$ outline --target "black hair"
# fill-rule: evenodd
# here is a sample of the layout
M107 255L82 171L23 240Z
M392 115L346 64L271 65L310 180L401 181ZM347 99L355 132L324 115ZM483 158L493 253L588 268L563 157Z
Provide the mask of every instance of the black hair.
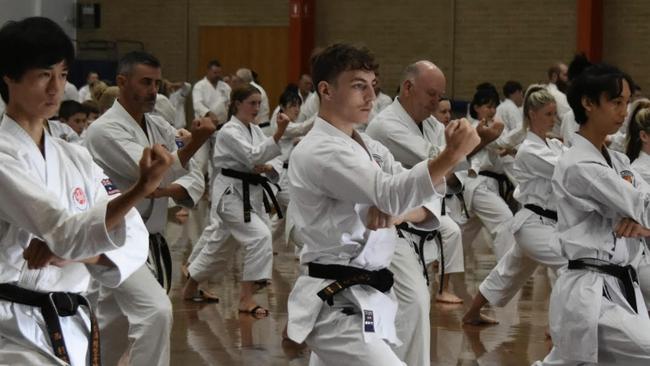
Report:
M504 84L502 89L504 97L508 98L513 94L519 91L523 92L523 88L521 84L519 82L510 80L511 81L508 81Z
M469 107L470 116L475 119L479 117L478 116L474 108L479 106L488 105L493 105L496 107L499 103L499 97L498 93L493 85L489 83L483 83L478 85L475 93Z
M378 69L378 65L375 61L374 55L366 48L341 43L332 45L323 50L312 58L312 75L313 83L318 91L318 85L322 80L332 84L340 74L346 71L354 70L375 71Z
M237 113L236 102L242 102L247 99L251 95L256 93L261 94L257 88L250 84L246 84L232 89L230 96L230 102L228 112L228 120Z
M48 18L40 17L32 17L17 21L8 21L0 30L0 77L0 95L7 104L10 98L8 88L2 77L6 77L18 82L26 72L31 69L49 68L53 65L63 61L67 67L71 67L75 57L73 43L60 26Z
M208 62L207 67L208 69L212 67L221 67L221 64L217 59L213 59Z
M285 110L285 108L295 105L300 106L302 103L302 99L300 98L297 86L294 84L288 84L284 91L280 96L279 100L279 104L282 110Z
M161 68L161 63L157 58L151 54L143 51L133 51L126 54L119 59L117 70L117 74L126 75L130 74L132 71L134 66L141 64L149 66L156 68Z
M617 68L607 64L602 63L587 67L583 72L572 81L567 93L567 100L574 113L576 122L581 125L587 121L586 111L582 104L582 98L585 97L596 105L600 104L600 97L604 94L606 98L610 100L619 97L623 90L623 80L627 81L628 85L634 84L629 76Z
M80 103L76 101L72 100L67 100L62 102L60 106L58 115L60 119L67 120L75 114L79 113L83 113L89 115L87 109Z
M584 53L580 53L575 55L573 59L569 65L567 75L569 80L572 81L578 76L588 67L592 65L592 64L588 59Z

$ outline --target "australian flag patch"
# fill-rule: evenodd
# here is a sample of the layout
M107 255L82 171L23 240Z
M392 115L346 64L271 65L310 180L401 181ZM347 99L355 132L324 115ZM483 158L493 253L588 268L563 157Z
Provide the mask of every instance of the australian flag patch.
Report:
M108 195L110 196L115 194L120 193L120 191L111 180L110 178L103 178L101 182L104 187L105 188Z
M374 321L374 315L372 310L363 310L364 318L364 331L367 332L375 332Z

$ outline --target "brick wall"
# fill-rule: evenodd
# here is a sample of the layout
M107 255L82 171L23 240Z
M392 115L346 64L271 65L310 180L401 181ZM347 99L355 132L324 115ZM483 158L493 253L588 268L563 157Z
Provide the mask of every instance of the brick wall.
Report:
M324 45L339 41L363 43L373 50L379 60L384 90L390 94L394 93L405 64L424 58L432 60L442 68L448 78L447 93L457 98L470 98L477 83L490 80L499 90L505 80L514 79L526 84L544 81L546 69L555 61L570 61L575 50L576 38L576 0L518 1L510 0L406 0L399 2L388 0L359 1L339 0L316 0L316 45ZM196 80L198 27L204 25L288 25L288 0L137 0L83 0L79 2L98 2L102 4L102 28L98 30L80 30L77 39L132 39L144 42L146 49L157 55L163 63L165 76L172 79ZM645 46L645 38L650 30L650 9L644 0L613 0L604 2L604 59L620 66L630 73L646 91L650 89L650 74L645 71L650 52Z
M647 1L641 0L609 0L604 2L604 12L603 61L615 64L631 75L635 82L641 86L644 95L650 96L650 74L647 69L650 64L650 50L647 46L650 33L650 8Z
M109 40L126 39L142 41L146 50L156 55L162 61L164 77L174 80L197 80L196 71L199 26L210 25L288 25L288 0L154 0L80 0L80 3L101 3L102 21L101 28L96 30L80 30L77 36L78 40L103 39Z

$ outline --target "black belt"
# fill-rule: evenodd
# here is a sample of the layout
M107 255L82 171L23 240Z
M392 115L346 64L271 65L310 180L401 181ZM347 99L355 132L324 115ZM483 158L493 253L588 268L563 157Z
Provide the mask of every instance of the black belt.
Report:
M333 296L345 289L355 285L368 285L382 292L387 292L392 288L393 282L393 273L386 268L376 271L370 271L363 269L349 266L330 264L320 264L312 262L308 264L309 276L324 279L330 279L334 281L316 294L324 301L327 301L329 305L333 305Z
M558 220L557 212L556 211L548 210L536 205L532 204L526 204L523 206L538 215L556 221Z
M284 170L285 169L288 169L289 165L289 162L287 161L285 162L284 162L282 166Z
M90 315L91 327L88 349L90 356L90 364L94 366L101 365L100 354L100 350L99 327L95 316L86 298L80 294L65 292L40 292L27 289L11 284L0 284L0 299L15 303L36 307L40 308L48 333L54 353L61 360L69 364L71 362L68 354L60 324L59 317L75 316L80 305L87 307Z
M271 188L268 178L258 174L242 172L230 169L221 169L221 172L224 176L242 180L243 194L244 222L251 222L251 214L252 208L250 200L250 185L261 185L265 192L263 197L265 209L267 213L271 211L267 196L268 195L270 197L278 215L278 218L282 219L283 217L280 206Z
M614 276L620 281L623 286L623 290L626 300L630 304L634 311L638 313L637 309L635 293L633 283L638 281L636 272L633 266L629 265L625 266L616 265L606 261L592 258L581 258L574 260L569 260L568 265L568 269L573 270L588 270Z
M159 233L149 235L149 255L147 259L147 264L161 286L168 293L170 292L172 279L172 260L169 247L163 235Z
M447 214L446 203L446 199L451 198L455 195L459 201L460 201L462 206L462 210L461 215L463 212L465 216L468 220L469 219L469 215L464 198L462 190L461 192L453 194L449 194L445 195L445 199L442 200L442 204L441 211L442 215L446 215Z
M270 121L266 121L268 122L262 122L258 124L258 127L262 128L269 127L271 125Z
M403 231L419 236L420 239L418 243L414 243L415 250L420 260L423 267L423 273L428 286L430 282L424 256L424 246L425 242L437 238L437 242L439 246L440 254L440 261L439 265L441 270L441 275L440 279L441 285L444 278L444 256L441 237L439 232L437 230L427 231L419 230L411 227L406 223L402 223L396 226L398 234L401 238L405 238ZM440 286L440 294L442 291L442 286Z
M480 171L479 175L495 179L498 183L500 196L504 199L504 201L508 202L509 197L514 191L514 186L507 176L507 175L484 170L486 171Z

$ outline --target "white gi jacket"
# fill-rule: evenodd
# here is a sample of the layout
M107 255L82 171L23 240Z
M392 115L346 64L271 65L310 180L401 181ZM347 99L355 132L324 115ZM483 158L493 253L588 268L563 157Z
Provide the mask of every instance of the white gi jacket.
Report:
M320 106L320 100L317 92L311 92L308 96L302 103L299 115L296 119L296 123L301 123L318 114Z
M523 124L523 112L510 98L506 98L499 104L496 110L496 115L505 125L506 131L516 130L521 128Z
M85 145L97 163L120 189L126 189L135 183L139 176L139 162L144 148L157 144L162 144L173 156L174 161L161 183L163 187L173 183L179 184L186 189L191 199L176 204L191 207L199 200L204 190L204 179L200 169L195 168L193 159L188 163L189 171L181 165L176 152L178 150L175 141L176 129L157 115L145 114L147 134L117 100L109 110L87 128ZM163 233L166 223L168 203L169 199L165 198L147 199L140 203L137 207L145 222L150 233Z
M304 136L312 127L316 117L314 116L303 122L290 121L283 135L278 143L281 149L281 155L280 157L281 161L286 162L289 158L289 156L294 144L294 139ZM270 121L271 130L274 134L277 129L277 116L280 110L278 106L274 111Z
M293 151L289 167L290 189L290 202L287 215L294 223L294 240L302 244L300 262L304 265L311 263L351 265L372 270L388 266L392 256L390 244L394 245L396 236L394 229L371 231L366 228L363 219L363 208L374 205L383 212L393 215L399 215L430 200L442 197L445 192L444 181L434 188L431 182L426 161L421 162L411 169L394 175L385 173L368 150L349 136L318 117L312 129ZM312 330L322 305L327 306L316 294L332 281L310 277L305 274L298 278L289 297L288 336L300 344ZM396 343L393 321L396 308L394 299L368 286L358 285L342 291L341 296L358 305L360 309L376 308L375 324L377 332L374 336ZM374 248L378 244L386 250L364 251L367 246ZM372 334L364 332L365 340L373 338ZM393 165L393 161L383 161L384 165ZM363 137L364 142L372 143L369 138ZM383 306L373 307L377 302ZM389 317L393 310L393 319Z
M558 139L547 139L543 140L537 135L532 132L528 131L525 139L518 149L513 166L513 172L518 183L514 193L514 198L522 204L533 204L545 209L555 211L556 207L551 182L555 167L559 159L567 149ZM514 215L512 231L517 231L529 216L535 214L531 211L521 209Z
M436 125L433 120L428 119L423 122L423 129L421 132L416 123L406 111L399 102L399 98L395 98L393 102L375 117L368 125L366 132L370 137L379 141L390 150L393 155L406 167L411 167L426 159L437 157L444 149L445 143L439 145L431 143L431 141L440 141L439 133L440 131L440 126ZM442 139L444 142L444 127L443 125Z
M650 182L650 155L641 150L638 158L631 163L632 168L641 175L645 182Z
M154 110L152 113L157 115L161 117L171 125L174 126L174 120L176 116L176 111L174 107L170 101L165 95L161 94L157 94L156 99Z
M230 99L231 87L220 79L215 88L205 77L194 85L192 92L193 104L195 115L195 117L204 117L209 112L213 112L217 117L220 123L224 123L227 121L228 109Z
M83 144L83 139L67 124L57 120L47 120L48 128L45 129L45 131L54 137L56 137L71 143L79 144Z
M242 180L225 176L221 173L221 169L230 169L242 172L254 173L254 165L264 164L281 154L281 149L272 137L268 137L262 132L261 128L253 123L249 124L250 129L234 116L219 131L214 148L214 153L212 162L214 171L216 175L212 185L212 204L218 203L222 195L230 189L235 191L239 197L243 197ZM263 189L261 185L250 185L250 198L253 209L259 214L265 213L263 202ZM278 173L267 175L272 181L277 181Z
M169 95L169 99L176 112L173 122L174 127L178 129L183 128L187 128L185 101L191 90L191 84L187 82L184 82L182 87L177 90Z
M62 100L63 101L69 100L78 101L79 99L79 94L77 89L76 86L68 81L67 80L64 89L64 94Z
M268 96L266 92L262 86L258 84L251 80L250 84L260 91L261 97L261 103L259 111L254 123L258 124L269 121L270 115L270 108L269 103Z
M621 265L638 265L644 245L641 239L616 238L613 232L616 224L624 217L629 217L645 227L650 227L650 190L639 174L632 169L626 156L608 149L613 169L609 166L601 152L581 135L575 134L573 146L560 159L553 176L552 185L558 211L557 239L563 256L569 260L581 258L595 258ZM595 363L598 361L598 324L604 288L610 293L611 301L632 313L632 309L623 296L617 278L587 270L568 270L560 275L553 289L549 313L551 334L560 356L564 359ZM636 287L637 306L640 318L648 316L640 290Z
M82 103L88 100L91 100L92 98L90 87L87 83L86 85L85 85L79 89L79 103Z
M3 203L0 207L0 268L0 283L12 283L25 288L40 291L85 292L91 275L107 287L116 287L144 263L148 252L148 233L136 210L131 210L117 228L109 232L104 224L109 195L119 193L84 148L44 134L45 159L29 135L13 120L5 114L0 129L0 184ZM25 347L35 349L52 357L52 363L58 362L51 348L43 319L38 308L0 300L0 335ZM28 269L22 255L33 237L45 241L53 252L64 259L79 260L95 256L103 253L116 265L112 268L75 263L62 267L50 266L37 270ZM64 336L73 364L85 364L89 323L85 307L79 307L86 324L67 318L60 318Z

